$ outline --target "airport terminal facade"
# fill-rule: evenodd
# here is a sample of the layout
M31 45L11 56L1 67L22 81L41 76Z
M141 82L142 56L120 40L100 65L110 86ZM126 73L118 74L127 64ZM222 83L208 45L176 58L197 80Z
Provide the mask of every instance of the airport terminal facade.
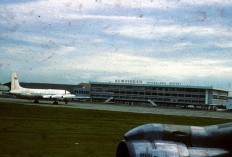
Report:
M91 87L90 90L90 95L91 101L96 102L113 101L119 103L124 103L132 105L149 105L149 104L157 106L168 105L180 105L184 107L190 105L202 107L216 106L220 106L222 107L226 105L228 97L228 91L214 88L213 87L199 86L176 85L172 85L142 84L138 83L140 82L124 83L114 83L94 82L90 82Z

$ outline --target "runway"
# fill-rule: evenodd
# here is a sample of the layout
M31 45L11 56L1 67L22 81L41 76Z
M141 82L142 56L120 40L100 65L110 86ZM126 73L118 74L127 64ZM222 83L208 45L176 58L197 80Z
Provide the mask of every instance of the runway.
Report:
M93 103L73 102L69 102L67 105L63 102L59 102L59 105L52 105L53 101L40 101L40 103L38 104L34 104L32 100L21 99L9 98L0 98L0 102L4 102L0 103L0 105L5 102L18 103L18 104L43 106L56 107L76 108L83 109L99 110L114 111L123 112L144 113L151 114L172 115L180 116L199 117L213 118L226 119L231 119L232 121L232 112L228 112L208 111L202 110L186 109L166 108L147 107L137 106L133 106L114 104Z

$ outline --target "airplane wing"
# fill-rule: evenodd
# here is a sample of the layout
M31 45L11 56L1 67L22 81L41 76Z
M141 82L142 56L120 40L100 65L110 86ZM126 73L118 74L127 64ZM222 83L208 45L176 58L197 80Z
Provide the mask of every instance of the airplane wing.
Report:
M42 98L49 99L56 98L54 99L63 98L63 96L61 95L42 95Z
M47 99L45 98L50 99L68 99L75 98L75 95L71 94L67 95L43 95L42 98L44 98Z
M44 95L41 97L46 99L47 98L51 98L51 95Z
M72 98L76 99L74 98L81 99L89 99L91 97L87 96L76 96Z
M76 98L75 97L75 95L71 94L69 95L63 95L63 98L68 99Z

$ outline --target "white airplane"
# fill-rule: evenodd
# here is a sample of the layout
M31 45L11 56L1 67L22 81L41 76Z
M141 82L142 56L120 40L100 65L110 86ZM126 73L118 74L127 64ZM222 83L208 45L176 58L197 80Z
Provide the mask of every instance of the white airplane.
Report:
M72 94L70 94L70 92L66 90L48 89L38 89L24 88L19 85L19 83L18 79L16 75L16 73L12 73L12 75L11 88L10 93L18 97L29 99L34 99L34 103L39 103L39 100L42 99L50 99L54 100L53 104L58 104L58 99L61 100L59 99L63 100L66 104L68 103L68 99L74 98L76 96Z

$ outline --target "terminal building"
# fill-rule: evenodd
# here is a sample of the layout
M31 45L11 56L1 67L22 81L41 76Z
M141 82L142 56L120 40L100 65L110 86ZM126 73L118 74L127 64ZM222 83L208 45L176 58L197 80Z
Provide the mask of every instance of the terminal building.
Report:
M130 83L114 83L94 82L90 82L91 87L90 90L90 95L91 101L96 102L112 102L123 103L133 105L146 105L161 106L165 105L170 106L168 105L175 106L179 105L182 107L186 107L190 105L203 108L206 107L225 107L228 99L229 92L225 90L213 88L214 87L200 86L176 85L175 84L171 85L161 84L138 84L134 82Z

